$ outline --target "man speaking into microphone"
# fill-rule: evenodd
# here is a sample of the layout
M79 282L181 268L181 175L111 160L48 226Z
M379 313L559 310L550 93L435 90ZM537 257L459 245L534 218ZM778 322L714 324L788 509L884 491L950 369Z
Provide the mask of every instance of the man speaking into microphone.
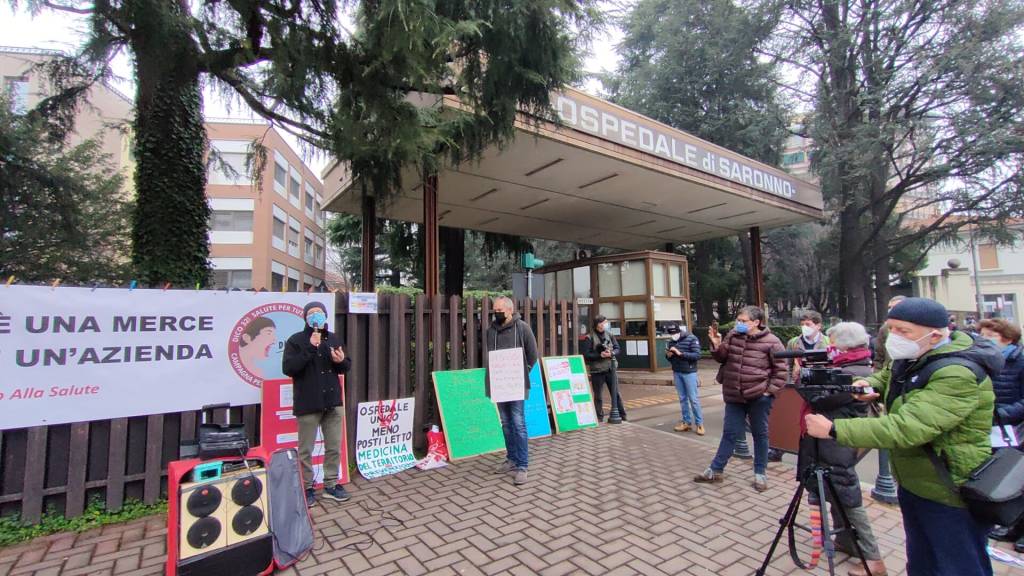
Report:
M347 373L352 362L345 354L338 336L328 330L326 308L322 303L314 301L304 307L305 328L287 339L283 355L283 372L293 379L293 413L298 422L299 455L304 479L307 506L314 506L316 499L311 458L318 430L322 432L324 444L324 497L343 502L349 500L349 495L338 481L342 427L342 401L339 375Z

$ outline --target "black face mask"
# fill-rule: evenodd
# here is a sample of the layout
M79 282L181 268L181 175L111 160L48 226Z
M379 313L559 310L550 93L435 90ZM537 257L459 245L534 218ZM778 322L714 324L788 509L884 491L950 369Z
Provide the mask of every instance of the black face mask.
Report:
M505 323L507 318L505 313L503 312L496 312L494 316L496 322L500 324L504 324Z

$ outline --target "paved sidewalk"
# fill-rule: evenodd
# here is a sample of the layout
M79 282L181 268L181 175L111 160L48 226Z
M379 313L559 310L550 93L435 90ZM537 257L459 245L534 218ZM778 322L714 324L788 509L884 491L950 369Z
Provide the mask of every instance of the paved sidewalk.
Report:
M771 490L759 495L750 486L750 462L732 462L725 483L712 487L693 484L690 478L709 462L714 448L690 438L623 423L531 441L530 483L514 488L511 477L490 473L502 457L496 454L457 462L449 468L426 472L415 470L373 481L355 480L352 501L342 505L319 503L312 511L318 535L317 548L305 561L283 573L307 576L322 574L516 574L626 574L749 575L759 564L793 490L792 468L783 464L770 465ZM164 557L163 518L151 518L78 535L56 535L0 551L0 574L160 574ZM904 574L903 534L898 510L869 502L869 511L891 574ZM824 566L810 573L795 568L782 546L768 574L827 574ZM844 574L850 563L844 556L837 574ZM1010 567L997 566L997 574L1010 575ZM801 543L802 557L807 558L809 549Z

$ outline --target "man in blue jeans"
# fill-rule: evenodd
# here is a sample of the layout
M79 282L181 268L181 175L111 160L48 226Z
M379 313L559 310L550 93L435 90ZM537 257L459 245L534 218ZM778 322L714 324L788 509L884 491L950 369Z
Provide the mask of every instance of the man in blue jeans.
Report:
M701 355L699 340L683 326L672 324L666 327L666 331L672 339L666 350L666 355L672 367L674 383L679 396L681 412L681 422L673 429L678 432L685 432L691 430L694 426L698 435L704 436L703 416L698 391L697 364Z
M748 306L741 309L737 316L734 329L723 338L714 326L708 330L713 358L722 364L717 380L722 386L725 408L724 432L716 455L708 468L693 479L699 483L718 483L723 481L723 471L734 451L736 440L744 435L747 418L749 417L754 443L754 475L753 486L759 493L767 490L768 419L774 394L786 384L787 368L785 359L775 359L773 354L784 350L784 344L764 325L764 310L755 306Z
M529 372L538 359L536 340L531 328L514 311L514 304L510 298L500 297L494 301L494 319L486 334L486 352L508 349L521 349L524 357L524 371L522 383L524 388L523 398L527 398L529 393ZM527 483L528 453L528 439L523 400L496 403L502 425L507 454L506 460L494 471L501 474L514 474L514 485L521 485ZM486 393L490 398L490 380L489 374L486 383Z

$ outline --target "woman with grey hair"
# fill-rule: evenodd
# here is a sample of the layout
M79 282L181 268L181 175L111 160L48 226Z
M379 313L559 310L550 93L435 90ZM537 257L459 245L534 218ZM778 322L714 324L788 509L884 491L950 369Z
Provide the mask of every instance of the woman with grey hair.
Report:
M855 467L859 460L858 449L839 445L833 438L817 440L805 434L801 437L798 464L801 478L806 469L816 463L831 469L831 478L838 500L846 510L850 522L857 532L857 543L867 562L871 574L883 576L887 573L863 503L859 479ZM826 332L830 341L829 354L832 366L858 380L872 374L870 338L864 326L854 322L841 322ZM808 398L810 408L830 419L868 417L868 405L853 398L852 394L822 394L817 398ZM836 536L836 549L855 556L855 548L850 532L844 529ZM843 528L841 516L830 494L832 521L835 533ZM817 503L817 489L815 480L812 476L807 486L812 503ZM851 576L862 576L868 574L858 563L847 572Z

